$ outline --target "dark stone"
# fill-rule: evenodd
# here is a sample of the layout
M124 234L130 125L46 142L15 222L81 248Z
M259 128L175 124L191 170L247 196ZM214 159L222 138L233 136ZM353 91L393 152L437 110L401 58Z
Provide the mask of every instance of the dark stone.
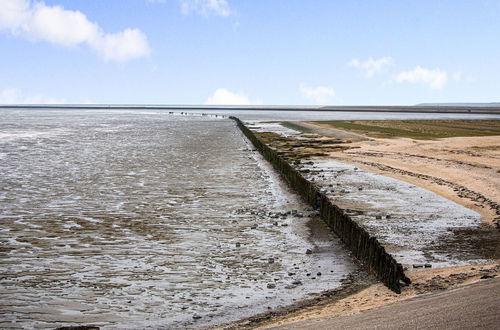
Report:
M271 264L275 262L275 259L272 257L271 256L268 260L268 264L269 263Z
M276 286L276 284L272 283L268 283L267 286L268 289L274 289Z
M309 255L313 253L312 250L308 249L306 251L307 256L308 255Z
M377 220L381 220L382 218L382 216L378 215L376 217Z
M321 276L322 274L323 273L319 272L318 271L317 276Z
M240 244L239 242L235 244L236 247L240 247L241 246L241 242Z
M321 214L324 221L333 226L333 231L337 233L345 242L355 257L359 258L370 270L377 274L377 277L389 288L397 293L401 292L402 282L406 285L412 282L404 273L402 265L395 260L393 256L387 253L376 237L371 235L354 221L349 214L332 203L326 195L320 192L321 189L314 182L314 178L304 175L299 171L290 166L289 162L283 154L274 150L264 143L247 127L237 117L231 116L230 118L236 122L238 126L247 137L269 162L273 164L294 188L309 202L313 209L321 210ZM313 161L304 162L303 164L314 165ZM337 171L336 174L340 175L347 171ZM341 187L341 183L337 182L336 185ZM500 228L500 220L498 223ZM316 214L320 215L319 211Z
M198 319L200 319L203 318L199 315L195 314L191 317L196 320Z

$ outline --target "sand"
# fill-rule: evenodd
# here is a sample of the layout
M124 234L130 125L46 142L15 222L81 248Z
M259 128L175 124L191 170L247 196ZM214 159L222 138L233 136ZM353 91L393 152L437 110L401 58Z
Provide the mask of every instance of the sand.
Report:
M500 275L500 266L496 263L481 265L474 265L407 272L413 283L404 289L399 295L391 291L381 283L374 284L354 294L339 300L325 301L321 304L309 307L283 316L277 317L267 322L260 324L254 328L261 329L289 325L309 319L319 318L325 316L330 316L339 317L357 314L370 309L405 300L422 294L440 291L479 281L483 279L494 277Z
M340 161L357 165L365 170L385 175L423 187L469 208L481 214L484 222L490 225L497 225L500 220L500 136L491 136L489 137L460 137L435 140L415 140L406 138L396 139L371 139L367 141L356 142L352 145L355 149L332 153L331 157Z
M377 138L351 139L350 149L331 152L328 158L355 165L367 171L388 176L425 188L475 211L481 214L483 222L489 226L500 227L500 136L488 136L486 137L459 137L430 140L417 140L406 138L383 139ZM343 298L335 298L327 299L316 305L304 308L288 314L274 317L269 320L255 324L247 324L242 327L265 328L288 325L308 319L322 317L328 315L343 316L355 314L373 308L407 299L419 295L443 290L474 282L483 279L500 275L500 263L496 259L486 264L432 269L413 270L406 273L413 280L411 285L405 288L400 295L394 293L380 283L374 284L358 292ZM335 131L330 131L333 135L325 133L325 127L316 130L307 122L307 128L309 132L335 138ZM302 123L293 123L300 127Z
M342 162L355 165L367 171L392 177L425 188L475 211L482 215L482 219L487 225L500 226L500 136L456 137L431 140L418 140L407 138L374 138L368 137L362 138L351 138L350 149L331 152L329 157ZM344 135L335 136L341 130L306 122L293 122L293 126L323 136L345 139Z

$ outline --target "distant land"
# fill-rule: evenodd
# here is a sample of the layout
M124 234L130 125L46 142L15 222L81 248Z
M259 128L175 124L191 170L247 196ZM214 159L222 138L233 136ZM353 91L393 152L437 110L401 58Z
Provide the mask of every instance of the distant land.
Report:
M24 104L0 105L0 109L140 109L163 110L236 110L269 111L330 111L353 112L398 112L421 113L463 113L486 114L500 114L500 103L482 103L470 105L466 103L448 104L429 104L393 106L311 106L298 105L296 106L284 105L190 105L146 104L42 104L38 105L30 104L28 105Z
M473 107L500 107L500 102L493 102L489 103L422 103L415 105L418 106L452 106Z

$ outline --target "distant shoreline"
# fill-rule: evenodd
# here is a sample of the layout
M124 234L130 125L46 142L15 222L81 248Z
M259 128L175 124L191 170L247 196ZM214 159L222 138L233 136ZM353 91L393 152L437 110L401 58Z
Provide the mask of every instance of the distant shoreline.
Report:
M443 113L500 114L500 106L478 105L473 106L461 105L426 105L404 106L278 106L217 106L195 105L125 105L112 104L114 105L98 104L87 105L81 104L74 104L28 105L14 104L12 105L0 105L0 109L76 109L87 110L118 109L128 109L167 110L202 110L206 111L235 110L270 111L304 111L327 112L396 112L419 113Z

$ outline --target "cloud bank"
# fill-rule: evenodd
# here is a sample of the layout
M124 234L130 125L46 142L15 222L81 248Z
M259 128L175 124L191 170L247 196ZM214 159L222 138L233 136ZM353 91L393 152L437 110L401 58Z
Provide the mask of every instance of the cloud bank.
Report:
M147 38L139 29L126 29L117 33L105 33L96 23L89 21L85 15L78 11L67 10L60 6L48 6L41 2L32 2L28 0L0 0L0 31L6 31L15 36L19 36L34 41L43 41L62 46L70 47L85 44L103 58L107 60L122 62L132 59L148 56L150 52Z
M247 96L243 93L239 93L233 92L225 88L219 88L211 95L207 99L203 104L210 105L258 105L262 103L258 100L252 100Z
M440 89L444 87L448 80L447 73L438 69L428 69L418 66L413 69L413 70L401 72L394 77L395 82L404 83L423 84L428 86L433 89Z
M23 94L21 90L14 88L6 88L0 92L0 104L61 104L66 103L65 100L46 96L41 94L32 95L28 96Z
M228 0L180 0L182 13L187 15L193 12L208 16L208 15L212 14L220 16L231 16L232 12L227 1Z
M326 104L331 101L331 99L335 96L335 92L333 88L325 86L309 86L302 83L299 88L301 95L305 98L311 101L315 104Z
M379 72L386 66L392 65L393 61L392 57L384 57L377 59L370 58L364 61L357 59L353 59L348 62L348 66L359 69L365 72L366 77L372 77L375 73Z

